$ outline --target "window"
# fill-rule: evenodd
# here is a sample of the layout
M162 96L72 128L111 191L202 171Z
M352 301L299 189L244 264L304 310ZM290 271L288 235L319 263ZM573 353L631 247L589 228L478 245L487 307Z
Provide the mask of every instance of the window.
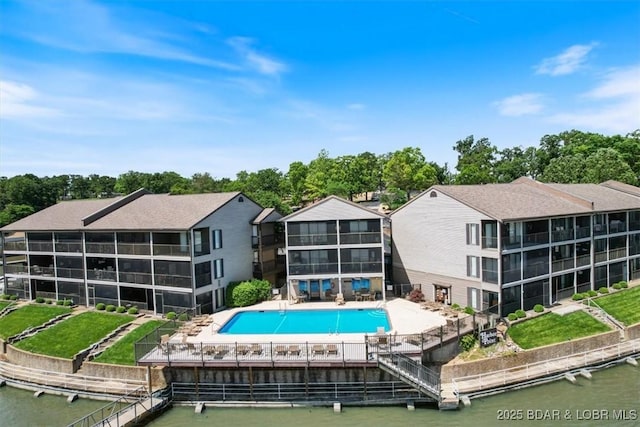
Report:
M212 248L214 249L218 249L222 248L222 230L220 229L216 229L212 231Z
M479 261L480 261L479 257L473 256L467 256L467 276L470 277L480 277L479 270Z
M467 245L479 245L479 225L477 224L466 224L466 241Z
M497 259L482 257L482 277L483 281L491 283L498 283L498 261Z
M198 229L194 230L194 248L195 256L199 256L209 254L210 252L208 228Z
M223 277L224 276L223 265L223 259L218 259L214 260L214 279L218 279Z

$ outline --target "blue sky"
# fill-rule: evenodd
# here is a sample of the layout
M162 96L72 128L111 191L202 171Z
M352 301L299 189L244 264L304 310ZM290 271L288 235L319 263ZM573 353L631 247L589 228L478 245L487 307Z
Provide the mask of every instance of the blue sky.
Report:
M367 151L380 154L411 146L420 147L427 160L456 165L455 142L469 135L488 138L499 148L538 145L541 136L572 129L622 135L640 127L640 1L495 2L417 1L386 2L342 1L309 2L303 1L21 1L1 0L0 5L0 176L79 174L119 175L129 170L148 172L174 171L186 177L205 171L213 176L234 178L236 173L274 167L286 173L292 161L310 162L324 148L333 157Z

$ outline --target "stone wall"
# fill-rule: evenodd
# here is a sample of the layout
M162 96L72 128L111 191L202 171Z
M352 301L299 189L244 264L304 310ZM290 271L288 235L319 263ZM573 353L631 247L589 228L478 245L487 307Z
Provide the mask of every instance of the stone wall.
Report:
M627 328L627 338L631 340L638 339L640 339L640 323L638 323Z
M128 366L108 364L92 362L85 362L82 366L82 373L88 376L101 377L107 379L117 379L141 381L148 383L148 379L147 375L148 367L144 366ZM153 391L167 387L167 381L164 374L164 369L160 367L150 367L151 384Z
M71 374L74 373L74 365L72 359L67 359L36 354L21 350L11 345L6 345L6 351L7 359L8 361L17 365L44 370Z
M450 382L453 378L458 378L481 374L487 374L493 372L566 356L573 354L580 353L612 345L619 343L620 336L617 330L593 336L569 341L561 343L518 352L500 357L490 358L468 362L451 362L442 366L441 375L442 382Z

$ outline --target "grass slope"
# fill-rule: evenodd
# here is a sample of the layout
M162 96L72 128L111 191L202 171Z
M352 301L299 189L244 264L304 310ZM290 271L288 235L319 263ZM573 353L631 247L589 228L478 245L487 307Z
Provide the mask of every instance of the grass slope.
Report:
M51 319L59 315L70 312L71 308L56 306L40 305L30 304L13 311L0 319L0 336L4 339L20 333L29 328L41 325Z
M0 311L11 304L12 304L12 301L0 301Z
M563 316L553 313L549 313L511 326L508 330L509 335L522 349L529 349L546 345L553 344L609 331L609 327L583 311L577 311Z
M623 323L627 326L640 322L640 287L635 287L630 289L629 289L595 299L595 302L610 315Z
M31 337L17 343L16 347L29 352L70 359L78 352L87 348L100 340L119 326L132 321L135 317L127 315L95 312L86 312L65 320Z
M108 348L94 360L95 362L112 364L127 365L135 365L134 343L152 331L165 322L162 320L152 320L141 325L120 339Z

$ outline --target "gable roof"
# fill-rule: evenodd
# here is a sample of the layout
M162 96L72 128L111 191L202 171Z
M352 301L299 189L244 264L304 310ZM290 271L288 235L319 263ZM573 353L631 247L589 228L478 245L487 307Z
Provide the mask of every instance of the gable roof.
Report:
M373 219L386 218L387 216L371 209L361 206L353 202L332 195L314 204L310 205L287 216L280 220L284 222L295 221L317 221L343 219L347 220L364 219Z
M2 231L88 230L188 230L242 193L237 192L223 193L208 193L184 195L154 194L136 192L136 197L131 197L127 203L120 203L129 197L109 199L64 201L3 227Z
M267 222L274 222L279 220L283 216L273 208L265 208L251 223L255 225Z
M488 216L501 221L560 216L631 209L640 209L640 198L628 189L624 192L614 188L610 183L606 185L592 184L547 184L538 182L528 178L520 178L511 183L501 184L433 186L395 211L392 215L409 205L414 200L436 190Z

